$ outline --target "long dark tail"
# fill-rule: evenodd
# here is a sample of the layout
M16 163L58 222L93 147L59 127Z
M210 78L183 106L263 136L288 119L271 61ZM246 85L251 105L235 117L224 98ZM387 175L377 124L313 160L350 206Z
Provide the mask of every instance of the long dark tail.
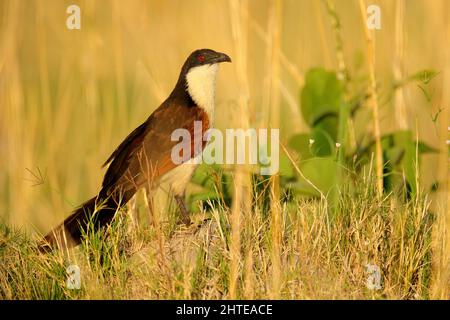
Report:
M47 234L39 244L39 250L42 252L46 252L56 248L64 248L73 247L81 243L83 233L86 233L89 225L93 226L94 232L108 225L111 221L118 210L127 203L134 193L133 194L129 194L125 197L121 197L121 201L116 201L110 197L105 200L100 200L100 197L96 196L84 203L77 209L57 227Z

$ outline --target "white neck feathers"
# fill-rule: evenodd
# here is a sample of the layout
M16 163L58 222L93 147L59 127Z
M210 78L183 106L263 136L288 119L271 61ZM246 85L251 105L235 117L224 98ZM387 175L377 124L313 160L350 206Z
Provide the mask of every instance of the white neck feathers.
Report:
M195 103L200 107L204 109L211 121L213 120L214 116L214 110L215 88L216 79L218 68L218 64L207 64L200 66L191 68L186 76L187 84L187 89L189 94Z

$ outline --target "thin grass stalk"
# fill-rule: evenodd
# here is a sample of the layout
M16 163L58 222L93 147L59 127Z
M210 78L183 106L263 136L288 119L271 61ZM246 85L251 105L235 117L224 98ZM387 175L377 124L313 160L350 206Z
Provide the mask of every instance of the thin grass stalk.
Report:
M431 298L436 299L449 299L450 295L450 198L450 170L448 153L450 128L448 121L450 118L450 112L448 107L443 109L439 119L439 134L440 139L438 165L439 189L436 195L435 204L437 216L433 232L433 249L435 253L433 260L433 268L434 272L432 281L431 292ZM450 91L447 89L450 88L450 47L446 45L445 61L442 87L443 89L442 106L450 106ZM446 31L443 35L443 39L442 43L450 43L450 15L447 10L445 17L445 22L444 27Z
M248 212L251 199L250 180L249 171L244 164L235 167L234 174L234 191L232 209L230 220L231 224L230 264L228 298L235 299L239 298L238 285L238 281L240 277L241 252L241 226L242 212ZM248 42L247 38L248 28L248 0L233 0L229 2L231 22L232 34L235 50L234 61L240 90L238 102L238 111L239 117L238 124L240 128L246 129L249 125L248 106L249 88L247 76L247 46Z
M338 78L346 81L348 77L348 72L347 67L345 61L343 47L343 43L341 35L341 26L339 18L335 9L334 0L326 0L325 2L327 9L329 16L330 14L335 40L335 44L336 54L338 65Z
M280 62L283 67L288 74L294 79L299 86L303 86L304 80L303 74L299 71L296 65L291 61L290 61L280 48ZM269 38L268 34L264 30L252 17L249 17L250 26L255 32L266 44L269 42Z
M404 79L405 74L404 71L404 60L405 34L404 30L405 0L395 1L395 47L393 63L393 70L395 81L398 82ZM395 118L396 127L401 130L406 130L408 127L404 91L404 86L399 86L395 92L394 100Z
M269 74L270 84L270 112L269 123L271 128L279 128L280 124L280 91L279 87L280 77L280 54L281 42L280 38L281 28L282 5L280 0L272 0L269 9L269 15L268 32L271 46L269 50L270 54ZM272 270L271 298L275 299L279 299L281 294L282 281L281 274L281 216L282 214L280 204L280 181L278 175L273 175L270 179L270 198L271 228L272 246L271 250Z
M350 99L348 90L349 78L349 71L345 60L343 44L341 33L341 24L335 8L334 1L328 0L325 3L329 15L331 19L336 45L336 53L338 65L338 70L337 77L342 81L344 88L344 101L342 101L339 110L339 119L337 141L340 146L338 150L338 166L336 175L337 177L337 184L339 187L343 185L345 174L344 170L346 165L345 160L346 150L348 149L347 144L348 144L349 128L354 128L353 121L350 115L349 105L347 103ZM333 204L337 204L338 194L338 190L334 188L331 192L330 197ZM354 137L354 133L350 135Z
M322 48L322 52L324 61L324 65L328 68L332 66L332 61L330 53L330 48L329 48L326 36L324 23L321 12L321 8L320 4L322 4L318 1L313 1L316 21L320 37L320 41Z
M366 22L366 6L364 0L359 0L359 4L363 27L365 33L367 54L367 60L368 64L370 81L368 90L370 94L369 102L371 106L373 115L373 125L375 144L375 154L376 180L378 198L381 197L383 192L383 162L381 140L381 134L379 114L378 100L377 87L375 75L375 49L373 36L367 27Z

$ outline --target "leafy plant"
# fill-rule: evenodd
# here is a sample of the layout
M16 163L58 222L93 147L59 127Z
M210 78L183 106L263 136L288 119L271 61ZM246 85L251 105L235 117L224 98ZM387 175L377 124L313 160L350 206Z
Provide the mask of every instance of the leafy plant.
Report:
M354 121L357 112L363 108L367 95L357 91L353 98L346 90L347 86L344 80L340 80L335 71L328 71L321 68L314 68L307 72L304 85L300 93L301 114L310 128L310 132L295 134L289 140L289 147L296 151L300 157L298 165L304 177L297 177L295 181L287 184L296 193L308 196L319 196L318 188L323 194L328 194L337 188L339 182L347 176L347 169L351 169L357 172L370 161L371 155L374 150L374 139L364 143L364 138L368 133L363 130L353 133L359 140L356 146L352 148L348 144L349 121ZM416 181L417 155L439 151L421 141L415 141L412 130L397 130L382 137L384 172L384 189L389 191L396 187L406 187L408 193L416 191ZM394 89L411 81L420 81L426 86L437 74L432 71L422 71L397 84Z
M189 195L188 201L190 206L190 210L194 212L199 210L198 204L201 203L205 209L208 209L208 205L207 201L212 204L219 204L223 207L228 207L231 205L232 197L232 177L225 169L218 165L207 165L201 164L196 170L190 182L196 187L197 191Z

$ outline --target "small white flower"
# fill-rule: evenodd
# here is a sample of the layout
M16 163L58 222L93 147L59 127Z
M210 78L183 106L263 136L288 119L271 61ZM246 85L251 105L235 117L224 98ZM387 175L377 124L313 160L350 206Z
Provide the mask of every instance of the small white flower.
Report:
M315 140L313 139L309 139L309 143L310 145L314 144Z
M336 142L335 146L337 147L335 148L338 148L342 145L340 143Z

